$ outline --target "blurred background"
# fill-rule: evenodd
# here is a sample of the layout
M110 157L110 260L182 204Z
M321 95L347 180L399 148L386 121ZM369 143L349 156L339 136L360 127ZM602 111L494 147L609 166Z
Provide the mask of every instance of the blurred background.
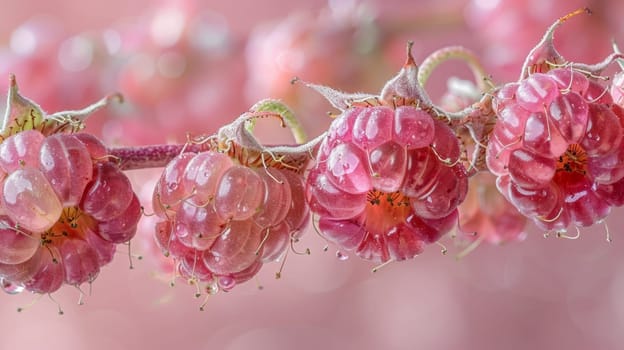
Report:
M293 76L346 91L375 93L399 70L405 59L405 42L412 39L417 63L438 47L460 44L478 53L495 83L517 80L524 57L556 18L580 7L589 6L594 15L574 17L557 31L556 42L566 59L594 63L611 52L611 40L624 41L624 2L616 0L551 0L529 1L476 0L292 1L124 1L28 0L4 3L0 15L0 78L0 88L5 92L9 73L15 73L22 93L36 101L48 112L80 108L112 92L121 91L127 100L91 116L87 129L113 146L185 141L187 135L211 134L264 97L280 98L291 106L312 138L328 127L331 105L302 85L290 85ZM131 251L144 257L130 269L126 251L120 251L114 262L103 269L91 289L85 285L86 305L78 305L80 290L65 286L51 298L25 294L0 296L0 349L172 349L339 349L492 349L562 348L573 349L619 349L624 341L624 246L622 210L616 210L606 221L614 240L606 243L606 224L582 230L580 239L544 238L543 233L527 226L525 240L497 246L484 243L458 262L454 257L464 249L448 237L442 240L449 250L445 256L435 244L415 260L391 264L372 274L371 265L356 258L339 258L311 228L296 249L312 251L308 257L290 254L279 280L274 279L280 264L266 264L257 279L207 299L204 312L198 310L204 298L195 299L195 288L178 279L172 289L164 260L153 244L150 218L144 219ZM469 72L461 63L449 62L440 66L426 87L435 99L441 98L451 75L469 79ZM159 170L131 171L139 196L148 202ZM273 142L293 142L274 120L257 124L260 137ZM64 316L57 315L57 303L64 311Z

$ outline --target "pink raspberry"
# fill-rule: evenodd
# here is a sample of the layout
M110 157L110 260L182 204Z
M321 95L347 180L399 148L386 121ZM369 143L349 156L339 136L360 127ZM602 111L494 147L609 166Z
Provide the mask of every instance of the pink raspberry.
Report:
M162 252L174 259L177 273L190 282L205 284L209 293L219 290L227 291L253 277L265 263L282 258L286 250L298 237L308 222L309 210L305 199L303 178L301 174L307 165L310 150L304 148L299 152L290 152L287 146L265 147L260 145L248 129L249 114L245 114L232 124L222 128L216 136L209 137L207 143L208 151L183 153L174 158L166 167L155 187L152 204L161 221L156 228L155 239ZM250 112L252 118L254 113L279 116L267 110L276 106L270 102L257 104L258 111Z
M513 241L521 241L526 237L525 226L527 220L518 210L501 195L495 184L496 177L487 172L481 172L470 178L468 191L466 199L459 207L459 228L462 235L461 239L478 243L484 241L493 244L502 244ZM466 253L472 246L468 246Z
M617 195L606 189L618 184L624 177L624 145L622 141L624 111L614 103L605 87L571 67L554 69L546 73L535 73L517 83L508 84L501 89L495 98L495 107L499 120L493 132L487 151L487 162L490 169L498 178L497 183L500 190L521 212L546 230L565 230L569 225L588 226L600 221L608 215Z
M94 137L88 134L57 134L46 137L37 131L31 130L19 133L8 138L0 145L0 167L4 175L0 183L2 187L1 208L2 214L1 253L0 275L4 280L23 285L27 290L39 293L50 293L56 291L64 283L77 286L85 282L91 283L97 276L101 267L109 263L112 259L116 244L128 242L134 235L141 212L140 205L127 178L115 164L105 159L97 161L83 141L93 142ZM22 153L23 147L27 147L30 152Z
M81 112L64 112L46 116L38 106L20 95L13 79L9 97L9 104L1 136L3 140L0 144L0 279L4 285L37 293L52 293L65 284L77 286L85 282L91 283L97 276L101 268L112 260L116 244L128 242L134 235L142 211L128 179L114 162L109 161L106 149L100 141L90 134L62 134L56 132L81 128L82 117L100 106L96 104Z
M417 79L418 69L412 58L409 45L407 63L395 78L388 82L379 96L343 94L325 87L311 86L326 96L334 105L343 111L332 124L319 150L315 166L308 175L306 191L311 208L319 217L319 229L324 236L344 250L353 250L361 258L379 263L409 259L422 252L425 245L435 242L455 225L457 220L457 206L465 199L468 183L467 173L460 159L460 144L455 134L444 121L436 118L433 112L434 108Z
M221 290L228 290L252 277L265 262L273 261L281 257L288 246L294 234L302 229L307 222L308 210L303 197L303 182L300 175L287 169L252 167L241 164L224 153L215 150L199 153L184 153L173 160L165 169L154 191L153 205L162 221L157 227L156 240L162 251L175 259L181 276L194 281L217 285Z
M395 109L387 106L377 106L367 108L355 107L348 110L336 119L320 149L316 167L308 174L307 191L312 210L320 216L319 228L324 235L344 249L351 250L364 259L380 262L409 259L422 252L425 245L436 241L457 222L457 205L465 198L467 187L467 178L464 166L455 161L460 157L459 141L447 125L431 117L428 113L413 106L399 106Z

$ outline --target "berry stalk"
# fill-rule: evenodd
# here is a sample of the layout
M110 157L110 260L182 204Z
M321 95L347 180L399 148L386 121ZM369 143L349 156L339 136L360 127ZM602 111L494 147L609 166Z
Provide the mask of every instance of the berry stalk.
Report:
M211 147L206 144L162 144L158 145L139 146L127 147L116 147L108 149L108 156L117 160L121 170L133 170L149 168L165 167L170 161L183 152L192 152L199 153L207 150Z

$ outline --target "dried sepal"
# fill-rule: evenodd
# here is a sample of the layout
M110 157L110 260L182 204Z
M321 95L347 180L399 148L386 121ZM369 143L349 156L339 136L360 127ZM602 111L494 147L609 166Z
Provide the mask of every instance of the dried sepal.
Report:
M390 104L394 104L395 99L402 99L406 101L403 104L415 103L424 109L431 108L433 104L430 98L419 81L419 68L415 62L411 50L414 42L408 42L406 52L407 56L405 64L396 76L387 82L380 94L380 98Z
M2 124L2 130L0 136L3 140L12 135L22 131L34 129L42 123L44 119L44 113L39 105L27 98L20 95L16 79L14 75L10 75L10 79L9 90L7 96L7 103L6 110Z
M578 62L571 62L567 60L559 53L554 44L554 33L557 28L570 18L583 13L589 14L593 13L587 8L582 8L561 17L554 23L550 26L541 40L528 54L522 67L521 74L518 81L522 81L532 74L537 73L546 73L551 70L563 67L568 67L581 73L591 78L600 78L603 71L612 64L624 58L624 55L618 51L616 46L614 46L614 52L607 56L601 61L594 64L589 64Z
M377 98L376 95L364 93L346 93L327 86L311 83L303 81L296 77L292 82L294 83L299 82L303 83L305 86L314 90L320 94L337 109L344 111L360 101Z
M578 9L566 15L561 17L554 23L550 26L541 40L528 54L522 67L520 79L519 80L525 79L528 75L539 72L543 72L544 73L550 70L553 66L565 64L567 62L554 46L554 33L557 28L570 18L579 14L584 13L591 14L591 11L587 8L581 8L583 9Z
M226 153L237 160L242 164L254 166L272 167L286 169L300 173L305 170L322 139L324 134L308 142L294 146L286 146L282 145L274 146L263 145L253 134L253 127L256 119L269 116L278 118L284 127L290 127L297 142L303 141L305 136L294 114L285 104L276 100L264 100L257 103L247 112L238 117L234 122L220 128L216 136L216 141L213 148Z
M4 140L10 136L26 130L37 130L46 136L57 133L71 133L79 131L85 127L84 122L89 115L109 104L112 100L123 101L121 94L117 93L108 96L80 110L74 110L57 112L52 114L46 114L38 104L20 94L17 82L14 75L10 75L10 81L9 90L7 96L7 104L0 134L0 140Z

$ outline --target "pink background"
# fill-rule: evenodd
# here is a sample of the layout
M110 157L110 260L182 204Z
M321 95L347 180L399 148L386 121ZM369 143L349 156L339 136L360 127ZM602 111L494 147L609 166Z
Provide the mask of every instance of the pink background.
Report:
M459 251L448 238L441 241L449 247L449 254L443 256L435 245L412 261L391 264L372 275L370 265L353 257L345 261L337 260L334 247L323 253L324 242L310 229L298 249L311 248L311 256L290 255L280 280L273 279L280 264L266 264L258 279L263 291L252 281L210 298L203 313L198 310L202 300L193 298L194 288L179 280L175 288L168 287L168 277L156 271L157 263L145 247L143 231L134 242L132 251L145 256L130 270L123 250L112 264L102 270L85 305L78 306L79 291L67 286L53 295L66 314L57 316L56 305L46 296L21 314L14 311L37 298L26 293L15 296L0 294L0 349L311 349L316 348L339 349L542 349L620 349L624 341L624 239L621 235L622 210L618 209L606 220L613 235L613 243L606 243L604 225L582 230L580 239L572 241L552 237L545 239L540 232L531 232L526 241L499 247L483 245L463 260L457 262L453 256ZM137 15L150 6L148 1L32 1L4 4L0 13L0 40L4 44L15 27L36 13L48 13L62 18L69 33L104 28L122 17ZM316 9L324 3L319 0L303 2L272 0L261 5L254 1L213 1L208 7L224 14L235 32L244 34L259 22L283 17L294 9ZM377 4L384 16L406 18L409 13L446 8L461 16L462 1L439 3L392 0ZM448 30L413 34L425 37L433 48L460 43L475 47L479 44L459 25ZM608 48L610 37L595 37ZM403 61L399 54L396 63L397 70Z

